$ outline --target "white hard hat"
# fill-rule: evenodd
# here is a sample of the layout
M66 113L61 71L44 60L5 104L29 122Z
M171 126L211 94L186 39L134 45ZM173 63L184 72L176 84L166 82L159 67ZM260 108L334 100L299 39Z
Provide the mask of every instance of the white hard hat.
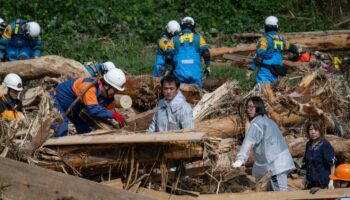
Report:
M105 82L112 86L120 91L124 91L125 88L124 87L126 80L126 79L125 75L123 71L117 68L114 68L110 70L104 75L104 78Z
M193 18L188 16L186 18L185 16L182 20L181 24L192 24L190 25L195 26L195 22Z
M265 21L265 25L270 26L276 26L274 27L278 28L279 24L278 18L274 16L270 16L266 18Z
M18 75L14 73L11 73L7 75L6 76L4 79L3 83L8 87L13 89L17 91L22 91L23 89L22 85L22 81L20 77L19 75L18 77Z
M40 27L38 23L33 21L29 22L27 24L27 31L31 37L38 37L40 33Z
M4 22L5 22L1 17L0 20L0 24Z
M172 20L168 22L166 26L166 30L168 34L175 35L180 32L181 32L180 24L176 21L174 20Z
M106 73L107 72L112 69L115 68L116 68L116 67L113 62L109 61L105 62L103 64L103 69Z

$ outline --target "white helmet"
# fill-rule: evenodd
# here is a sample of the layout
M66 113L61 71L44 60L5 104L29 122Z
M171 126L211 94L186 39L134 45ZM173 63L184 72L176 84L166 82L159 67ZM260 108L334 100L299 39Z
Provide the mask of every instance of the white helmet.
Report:
M265 26L272 26L278 28L279 28L279 22L277 17L273 16L270 16L266 18L265 21Z
M29 22L27 24L27 31L32 38L37 37L39 36L40 32L40 27L38 23L33 21Z
M0 24L4 22L5 22L1 17L0 20Z
M106 73L103 78L104 78L105 82L112 86L120 91L124 91L125 88L124 87L126 80L126 79L125 75L123 71L117 68L113 68Z
M166 30L168 34L173 35L175 35L179 33L180 32L181 32L180 24L176 21L174 20L172 20L168 22L166 26Z
M104 72L108 72L110 70L114 68L116 68L116 67L113 62L109 61L105 62L104 62L102 66L104 71Z
M183 18L181 23L182 25L185 24L189 24L193 26L194 27L195 26L195 22L193 18L188 16Z
M22 81L20 77L19 75L18 77L18 75L14 73L11 73L7 75L6 76L4 79L3 84L4 84L8 87L13 89L17 91L22 91L23 89L22 85Z

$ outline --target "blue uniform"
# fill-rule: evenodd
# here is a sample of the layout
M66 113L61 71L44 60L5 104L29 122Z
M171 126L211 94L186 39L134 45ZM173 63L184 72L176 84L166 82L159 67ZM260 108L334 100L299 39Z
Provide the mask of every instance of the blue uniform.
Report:
M250 70L254 71L258 64L257 62L258 58L262 58L262 65L257 73L256 78L256 83L272 83L276 82L278 78L276 75L272 74L270 70L263 65L274 65L283 66L283 54L285 50L290 50L291 45L290 45L289 41L278 35L277 31L270 31L265 34L258 42L257 49L257 53L256 57L250 66Z
M169 69L170 67L171 66L167 65L166 66L165 59L167 48L167 46L169 42L170 38L165 34L159 39L158 44L156 58L156 60L154 68L152 75L155 77L162 77L164 74L166 69Z
M174 74L181 83L197 84L201 89L202 85L202 77L201 56L203 52L208 51L208 46L205 41L203 37L197 33L193 33L189 28L185 28L180 35L174 36L170 42L167 49L167 53L174 54L174 66L175 64ZM204 61L207 66L210 64L210 58Z
M78 134L90 132L96 128L87 123L81 118L80 118L79 114L82 109L86 109L90 116L94 117L103 118L111 118L113 114L113 111L111 111L115 106L114 97L107 99L102 96L98 84L96 85L87 90L87 91L82 97L80 101L75 105L70 113L64 120L55 134L58 137L62 136L67 135L68 129L68 119L73 123L76 129ZM58 109L61 114L65 113L65 112L73 102L95 79L89 78L74 78L60 84L56 88L55 92L51 92L51 95L54 99L54 107ZM52 127L55 129L58 127Z
M328 185L330 180L329 176L331 173L331 166L334 165L336 160L334 150L330 143L327 140L323 139L312 149L310 140L306 145L306 151L303 160L303 167L301 168L306 168L306 178L308 182L307 188L317 187L326 188Z
M3 59L6 52L8 57L9 61L13 61L21 59L27 59L35 57L39 57L41 54L41 40L38 38L31 38L29 39L25 37L25 33L22 26L29 21L25 20L17 20L8 24L0 40L0 59Z

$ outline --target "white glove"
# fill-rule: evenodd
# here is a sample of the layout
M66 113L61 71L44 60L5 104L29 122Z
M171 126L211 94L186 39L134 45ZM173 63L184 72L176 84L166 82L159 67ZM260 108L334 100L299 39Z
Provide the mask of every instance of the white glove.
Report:
M300 188L304 190L305 189L306 189L307 180L306 177L304 177L301 183Z
M330 180L328 185L328 189L334 189L334 185L333 180Z
M239 160L236 160L232 165L233 168L238 168L242 166L243 165L243 161Z

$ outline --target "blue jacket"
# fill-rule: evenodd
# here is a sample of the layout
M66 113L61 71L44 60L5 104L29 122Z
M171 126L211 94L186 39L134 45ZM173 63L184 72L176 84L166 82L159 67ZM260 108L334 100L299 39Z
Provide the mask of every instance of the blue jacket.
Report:
M266 33L263 37L259 39L257 46L256 56L250 66L250 70L254 70L258 65L257 61L260 57L262 60L262 65L278 65L283 66L283 54L285 50L290 50L290 45L289 41L278 35L277 31L271 31ZM273 83L277 81L278 77L272 74L269 69L265 68L266 67L261 66L257 74L256 79L256 83Z
M309 181L308 187L324 187L328 186L329 180L330 182L329 176L331 172L331 166L335 164L336 159L334 150L330 143L326 139L322 139L314 148L311 148L311 141L307 142L306 147L306 151L303 160L303 164L302 168L306 168L306 176L308 183Z
M94 65L95 64L86 63L88 64L84 64L85 69L88 71L91 76L92 77L96 77L100 74L104 74L102 64L98 63Z
M8 47L15 48L29 47L32 49L34 58L36 56L40 57L41 53L41 42L40 38L33 38L29 39L25 37L25 33L23 29L22 30L22 25L28 22L27 20L17 20L8 24L0 40L0 52L1 52L3 56L7 48Z
M195 32L194 33L189 29L185 27L180 35L174 36L170 42L167 49L167 53L174 55L174 64L175 66L174 75L179 79L180 83L187 83L191 84L194 83L201 87L202 87L202 77L201 56L204 51L208 51L208 46L202 36ZM210 58L209 60L205 60L205 64L208 65L210 64Z

